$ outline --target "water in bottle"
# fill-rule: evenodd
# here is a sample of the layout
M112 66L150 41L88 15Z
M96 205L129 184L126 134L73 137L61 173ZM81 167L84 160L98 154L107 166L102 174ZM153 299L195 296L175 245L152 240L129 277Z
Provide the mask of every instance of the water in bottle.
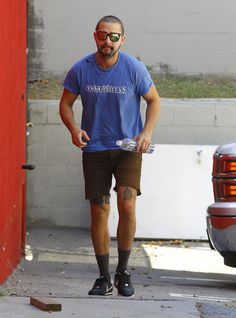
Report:
M125 138L121 140L117 140L116 145L120 146L121 149L128 151L135 152L136 150L136 140L127 138ZM154 152L155 148L155 146L154 144L150 144L146 152L146 153L150 154Z

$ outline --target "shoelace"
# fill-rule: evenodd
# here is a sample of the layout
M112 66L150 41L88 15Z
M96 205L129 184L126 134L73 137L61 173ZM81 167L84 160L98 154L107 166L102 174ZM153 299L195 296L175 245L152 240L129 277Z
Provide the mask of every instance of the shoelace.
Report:
M130 273L126 272L122 275L123 274L120 274L121 278L121 279L123 282L125 286L129 286L130 282L130 275L131 277Z

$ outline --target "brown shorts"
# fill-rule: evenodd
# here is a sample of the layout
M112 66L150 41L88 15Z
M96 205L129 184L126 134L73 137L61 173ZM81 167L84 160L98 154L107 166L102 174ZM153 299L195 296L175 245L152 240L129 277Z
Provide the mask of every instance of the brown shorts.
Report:
M83 152L83 167L85 183L85 198L88 199L100 198L102 196L106 195L110 195L110 191L112 183L112 176L114 175L116 182L114 189L116 192L118 186L128 186L137 189L137 195L141 195L140 188L141 167L142 163L142 153L131 152L122 150L115 150L109 151L89 152Z

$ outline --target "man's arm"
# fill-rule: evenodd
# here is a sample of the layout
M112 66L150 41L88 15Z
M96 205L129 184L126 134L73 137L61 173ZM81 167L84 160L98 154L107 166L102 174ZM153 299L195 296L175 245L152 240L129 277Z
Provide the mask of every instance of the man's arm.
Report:
M80 148L84 147L88 144L81 139L90 140L86 132L78 127L75 122L73 109L73 105L77 97L78 96L70 92L66 89L64 89L60 102L60 115L63 122L70 132L72 137L72 141L74 145Z
M146 116L143 130L142 131L135 139L137 140L137 146L136 148L138 152L146 152L150 144L151 140L152 133L155 126L159 117L160 109L160 99L157 91L154 85L153 84L148 92L148 93L143 96L143 97L147 103Z

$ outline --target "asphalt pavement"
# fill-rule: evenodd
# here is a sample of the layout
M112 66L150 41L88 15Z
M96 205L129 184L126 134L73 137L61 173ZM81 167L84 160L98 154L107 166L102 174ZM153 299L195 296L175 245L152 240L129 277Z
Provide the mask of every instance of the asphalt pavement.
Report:
M0 317L9 318L33 317L38 318L45 317L50 313L51 317L110 318L145 317L153 317L170 318L174 317L189 318L194 317L209 318L236 317L236 299L235 295L236 285L236 269L224 266L222 257L216 252L211 250L206 242L156 241L135 241L129 264L129 269L135 289L135 296L131 298L117 296L116 289L112 296L100 297L88 296L88 291L91 287L98 274L97 267L90 238L89 231L72 228L50 228L33 226L28 229L27 244L28 246L26 256L14 272L0 288ZM62 304L62 312L45 312L29 304L31 296L51 299ZM117 259L117 251L116 240L111 240L110 262L111 274L114 275Z

